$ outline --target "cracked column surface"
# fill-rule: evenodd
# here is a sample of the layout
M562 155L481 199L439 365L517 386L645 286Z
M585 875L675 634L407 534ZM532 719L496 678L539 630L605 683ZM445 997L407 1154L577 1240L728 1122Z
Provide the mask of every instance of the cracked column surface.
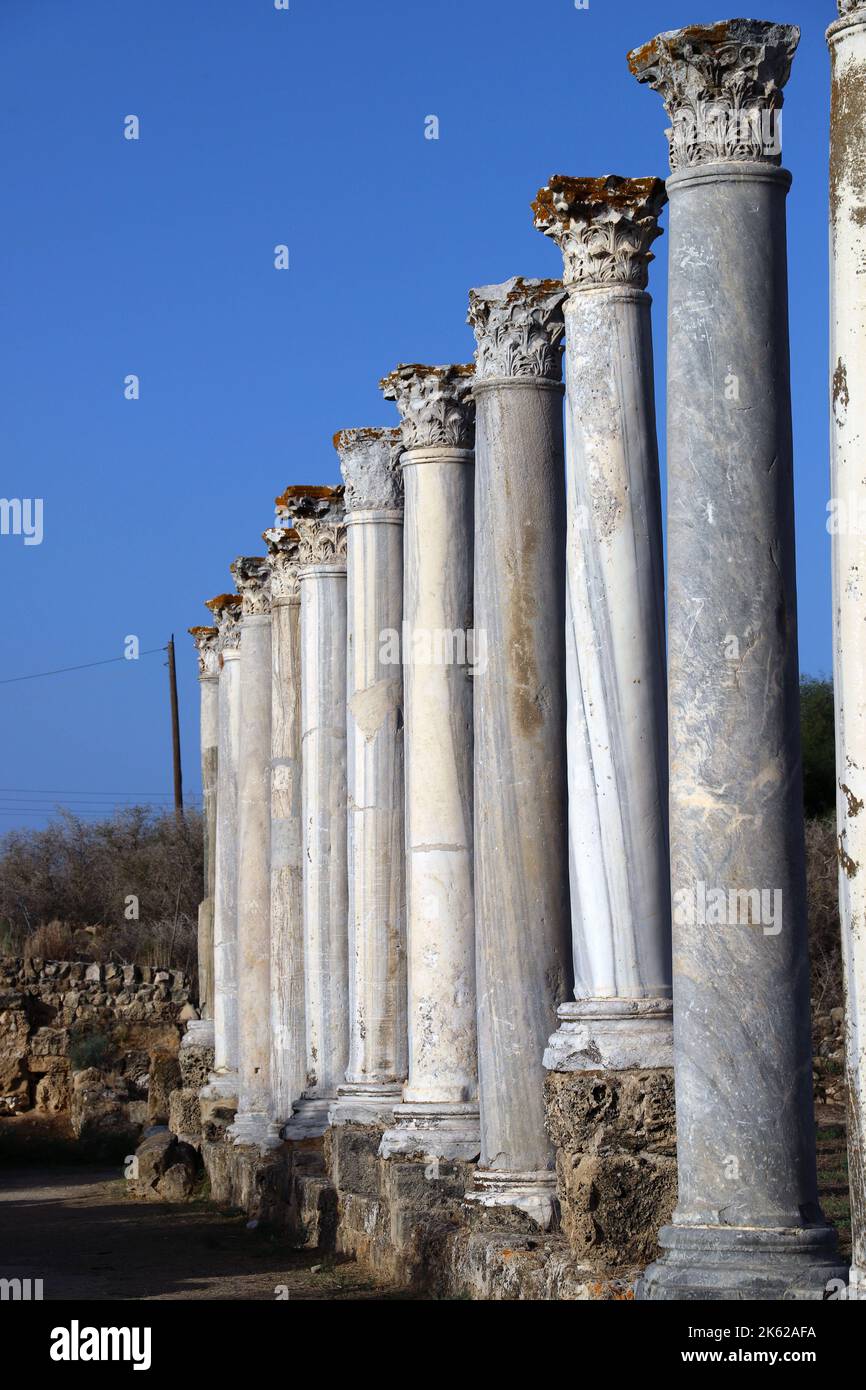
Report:
M866 239L866 4L861 0L839 0L840 19L827 30L832 69L830 177L831 314L831 494L836 512L828 526L833 536L834 687L836 708L837 804L839 839L839 895L845 980L849 1167L853 1249L848 1298L866 1299L866 812L866 606L863 601L866 566L866 482L862 473L866 431Z
M346 528L343 522L342 489L326 490L319 499L298 504L292 513L300 544L301 626L301 676L304 948L307 1077L304 1093L282 1133L285 1138L298 1139L323 1135L348 1063L349 1036L347 819L346 806Z
M556 1007L571 991L565 743L565 499L561 365L564 291L560 281L515 279L470 291L470 319L477 341L473 394L476 402L474 605L477 665L474 674L474 861L481 1155L470 1199L489 1205L516 1205L546 1226L554 1213L553 1149L545 1129L543 1051L556 1022Z
M634 76L661 92L671 123L668 385L668 575L671 888L673 905L674 1038L679 1196L671 1224L660 1231L661 1258L638 1281L641 1299L823 1298L828 1281L846 1273L818 1203L813 1110L799 722L785 207L791 176L779 166L777 115L799 37L796 27L748 19L665 33L628 55Z
M396 402L401 418L405 491L403 656L405 692L406 829L409 1073L394 1125L383 1136L380 1153L429 1155L453 1159L474 1159L480 1151L477 1077L472 808L472 694L469 670L472 609L474 406L471 400L472 366L399 366L381 384L386 398Z
M219 728L217 806L215 843L213 1015L214 1019L214 1070L201 1094L202 1098L238 1102L237 937L237 777L240 724L239 660L241 600L238 594L223 594L207 602L218 630L217 647L219 662L218 718Z
M331 1116L331 1123L391 1124L407 1073L405 871L403 728L403 682L400 641L403 606L403 481L400 467L401 437L400 430L359 428L342 431L334 439L345 484L347 543L347 749L349 900L348 928L350 1061Z
M200 690L200 737L202 786L205 895L199 907L197 948L199 987L199 1019L190 1022L182 1040L181 1046L214 1047L213 1005L214 909L216 866L215 844L216 832L219 724L219 653L217 647L218 629L213 626L197 626L189 629L197 649Z
M543 1061L551 1071L624 1070L672 1066L670 906L667 821L667 747L661 506L654 398L650 298L646 291L651 244L660 233L657 219L666 199L661 179L553 177L533 204L536 226L559 244L564 260L567 442L566 658L571 906L575 1000L563 1004Z
M231 567L242 601L240 661L240 732L238 766L238 859L237 882L238 924L237 961L238 974L239 1102L235 1120L228 1132L236 1144L268 1147L280 1142L272 1131L273 1099L271 1090L270 1025L270 836L271 670L270 565L265 557L240 557Z

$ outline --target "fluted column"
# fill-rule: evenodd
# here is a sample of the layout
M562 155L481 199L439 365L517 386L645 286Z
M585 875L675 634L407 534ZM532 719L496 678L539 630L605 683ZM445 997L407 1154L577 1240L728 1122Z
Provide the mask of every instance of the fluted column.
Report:
M405 487L403 648L405 715L409 1072L394 1126L385 1132L379 1152L432 1154L448 1158L475 1158L479 1152L472 848L472 695L471 688L474 405L471 401L472 366L400 366L381 384L386 398L397 401L405 450L402 460Z
M668 552L670 803L679 1197L672 1224L661 1230L662 1259L647 1270L637 1290L641 1299L821 1298L828 1280L845 1274L818 1203L815 1158L799 721L785 210L790 175L779 166L776 119L800 31L792 27L746 19L663 34L629 56L634 75L661 92L671 121L668 386Z
M862 814L866 798L866 621L862 577L866 571L866 482L863 475L863 442L866 437L866 287L862 270L866 262L863 167L866 160L866 3L862 0L839 0L840 18L828 31L832 70L830 183L831 319L831 462L833 602L839 852L839 897L845 974L849 1174L853 1252L848 1297L866 1300L866 932L866 815Z
M237 907L237 776L240 730L239 652L241 598L235 594L223 594L207 602L218 630L217 647L220 667L218 697L218 774L215 849L214 918L214 1070L201 1094L204 1099L231 1101L236 1106L238 1094Z
M649 296L646 292L649 247L660 232L657 219L667 197L659 179L576 179L557 176L539 194L534 206L536 223L563 251L565 286L568 522L566 648L571 906L574 961L574 1001L564 1003L544 1060L550 1071L624 1070L672 1066L670 907L667 820L667 760L662 535Z
M479 659L474 674L474 861L481 1155L471 1198L489 1204L518 1205L546 1226L553 1214L553 1150L545 1130L543 1051L571 982L565 746L564 596L565 592L565 501L561 364L564 292L560 282L516 279L470 291L470 319L477 341L474 395L476 406L474 621Z
M213 1007L214 907L216 868L215 850L217 795L219 723L219 654L217 648L218 628L209 626L196 626L188 630L194 639L198 656L200 695L200 732L204 858L204 897L199 907L198 934L199 1019L188 1024L181 1046L214 1047Z
M346 1071L349 1045L348 974L348 895L346 826L346 527L335 519L333 507L323 520L302 519L293 513L299 537L301 600L301 688L303 824L303 879L307 1082L303 1095L283 1132L285 1138L296 1139L321 1135L328 1126L328 1115Z
M270 861L271 659L270 572L268 561L260 557L241 557L231 567L242 601L240 675L241 718L238 769L238 950L239 1100L237 1115L229 1132L236 1144L271 1145L279 1142L270 1127L273 1114L271 1083L270 992Z
M403 491L400 430L354 429L339 433L334 438L346 487L347 567L347 741L349 905L348 923L350 1044L348 1069L330 1118L332 1122L391 1123L407 1072L405 873L403 738L403 677L401 659L403 536Z

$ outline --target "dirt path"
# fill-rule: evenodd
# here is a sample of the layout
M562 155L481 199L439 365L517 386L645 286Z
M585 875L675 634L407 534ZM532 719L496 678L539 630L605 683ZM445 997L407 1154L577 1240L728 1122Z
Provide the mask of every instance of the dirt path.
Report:
M377 1286L352 1263L341 1264L312 1252L291 1251L279 1238L246 1229L243 1216L231 1216L205 1203L172 1205L131 1200L116 1169L32 1168L0 1171L0 1278L43 1278L45 1300L274 1300L277 1286L287 1286L290 1300L382 1300L400 1297L393 1289Z

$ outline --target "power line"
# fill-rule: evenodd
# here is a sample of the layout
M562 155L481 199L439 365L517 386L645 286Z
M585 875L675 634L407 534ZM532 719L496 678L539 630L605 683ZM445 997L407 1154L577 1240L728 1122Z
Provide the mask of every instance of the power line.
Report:
M0 684L14 683L39 678L111 664L121 661L131 660L126 655L94 662L62 668L10 678L0 679ZM166 647L153 648L139 653L139 657L166 651Z

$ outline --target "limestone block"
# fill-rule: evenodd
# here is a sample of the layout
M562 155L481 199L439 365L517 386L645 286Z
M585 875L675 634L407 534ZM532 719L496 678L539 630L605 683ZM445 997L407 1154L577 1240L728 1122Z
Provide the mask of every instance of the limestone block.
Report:
M657 1231L670 1220L676 1198L676 1161L673 1157L622 1153L601 1155L569 1153L561 1149L557 1156L557 1171L562 1209L562 1227L580 1264L607 1272L644 1266L657 1255Z
M183 1087L172 1091L169 1098L169 1128L180 1140L197 1147L201 1140L201 1121L198 1088Z
M668 1155L675 1154L676 1139L673 1076L671 1070L650 1070L637 1072L550 1072L545 1080L546 1125L551 1138L557 1148L573 1154L634 1153L643 1151Z
M36 1108L41 1111L54 1114L68 1111L71 1092L68 1065L62 1069L47 1070L36 1085L35 1096Z
M154 1052L151 1058L149 1073L148 1100L148 1115L150 1123L167 1124L169 1117L169 1098L172 1091L181 1088L181 1072L177 1055L160 1050Z

